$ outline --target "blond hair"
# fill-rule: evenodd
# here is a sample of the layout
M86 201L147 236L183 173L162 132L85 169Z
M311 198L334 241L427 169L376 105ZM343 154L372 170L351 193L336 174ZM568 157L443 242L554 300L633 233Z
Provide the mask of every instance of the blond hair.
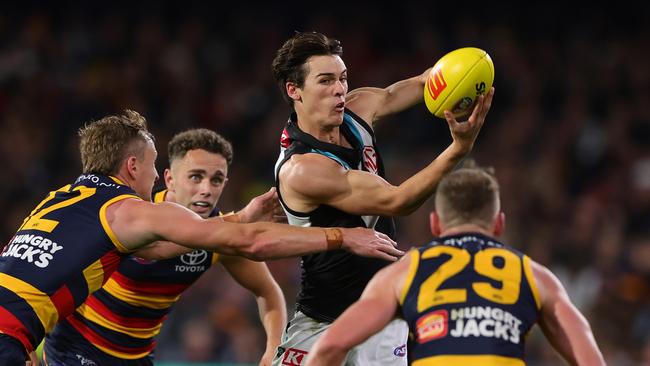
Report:
M476 167L458 169L444 177L439 184L435 197L435 209L441 221L446 227L450 227L470 223L486 227L490 226L495 216L500 211L499 185L492 173L488 170Z
M119 170L122 163L127 156L136 156L139 160L143 160L145 147L148 140L153 141L153 137L147 129L146 119L137 112L126 109L122 115L107 116L99 120L91 122L78 130L80 138L80 151L84 174L93 173L108 175L116 174Z

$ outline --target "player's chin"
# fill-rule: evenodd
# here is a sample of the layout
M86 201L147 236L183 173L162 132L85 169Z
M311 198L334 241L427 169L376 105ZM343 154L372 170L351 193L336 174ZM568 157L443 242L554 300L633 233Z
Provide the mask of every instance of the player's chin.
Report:
M342 108L339 110L338 108L331 111L328 118L331 124L336 125L341 125L343 122L344 113L344 109Z

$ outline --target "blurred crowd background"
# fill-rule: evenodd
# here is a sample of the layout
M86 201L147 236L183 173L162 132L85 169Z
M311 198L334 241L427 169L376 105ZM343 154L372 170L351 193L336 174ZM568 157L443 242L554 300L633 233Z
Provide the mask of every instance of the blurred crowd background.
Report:
M86 122L129 108L144 114L157 140L160 173L166 166L166 144L173 134L191 127L212 128L233 142L236 154L220 208L225 211L240 208L252 197L273 185L273 165L279 151L279 135L289 111L271 77L270 64L276 50L295 31L318 31L342 41L351 89L363 86L386 87L395 81L419 74L447 52L466 45L483 48L492 56L496 70L496 98L472 156L479 164L493 166L500 181L508 225L504 241L554 270L567 288L573 301L586 315L610 365L650 365L650 49L650 12L642 5L612 4L610 8L578 8L573 12L530 3L523 9L504 3L456 9L453 5L393 3L381 9L375 5L339 3L298 8L298 3L257 4L139 2L135 3L63 2L40 4L19 3L3 4L0 14L0 153L4 177L0 182L0 230L6 243L27 214L49 190L70 182L80 173L76 130ZM160 335L157 360L168 361L253 363L261 355L265 342L254 299L217 266L182 297ZM445 121L430 116L423 104L381 123L377 131L391 183L398 184L430 162L451 142ZM415 213L398 221L399 245L405 249L427 243L431 200ZM291 314L300 276L298 258L267 263L284 291ZM538 329L528 337L529 365L555 365L561 363Z

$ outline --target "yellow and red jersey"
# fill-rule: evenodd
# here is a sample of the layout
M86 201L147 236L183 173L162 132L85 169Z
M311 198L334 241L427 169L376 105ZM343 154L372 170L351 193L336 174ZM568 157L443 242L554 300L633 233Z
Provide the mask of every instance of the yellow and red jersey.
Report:
M18 339L28 351L33 350L58 321L71 314L89 295L103 286L128 251L119 241L108 225L105 208L116 201L132 198L139 199L132 189L113 177L94 174L82 175L73 183L51 192L30 214L0 254L0 332Z
M182 293L190 286L218 260L218 254L202 250L195 250L189 253L171 259L152 261L132 256L125 259L101 289L91 296L70 316L65 321L98 349L112 356L123 359L137 359L147 356L156 346L154 338L160 331L163 322ZM154 193L154 202L164 202L165 191Z

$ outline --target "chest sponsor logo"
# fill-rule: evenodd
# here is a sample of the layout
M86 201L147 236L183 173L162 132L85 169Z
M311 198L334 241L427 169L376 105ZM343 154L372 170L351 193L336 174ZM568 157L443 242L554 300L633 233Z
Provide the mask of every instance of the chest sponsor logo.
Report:
M516 344L520 344L521 325L522 321L509 312L500 308L485 306L474 306L457 309L452 309L450 319L455 322L455 327L450 330L450 335L454 337L485 337L502 339Z
M197 265L201 264L206 260L208 255L207 251L203 250L194 250L194 251L182 255L180 259L184 264L189 265Z
M63 246L56 243L49 239L42 236L31 234L16 235L7 246L6 246L1 255L3 257L13 257L33 264L40 268L46 268L56 253L63 249Z
M208 252L204 250L195 250L191 252L181 255L180 260L185 265L175 265L175 271L180 272L201 272L206 270L206 266L205 263L208 258Z
M420 344L446 336L448 331L448 314L446 310L439 310L432 313L424 315L417 320L416 324L417 340Z
M364 165L367 170L372 173L377 174L378 170L377 161L377 155L375 150L373 146L364 146L363 153L363 157Z
M298 349L290 348L286 350L282 359L282 365L291 366L300 366L308 352Z

